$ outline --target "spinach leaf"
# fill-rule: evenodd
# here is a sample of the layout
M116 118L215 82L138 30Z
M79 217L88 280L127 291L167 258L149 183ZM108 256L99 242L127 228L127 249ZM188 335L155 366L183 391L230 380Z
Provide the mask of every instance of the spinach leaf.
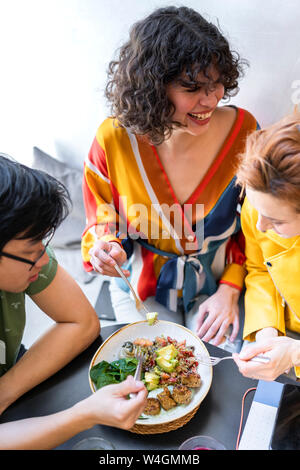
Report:
M138 361L134 358L123 358L109 363L106 361L102 361L91 368L90 375L91 379L95 384L97 389L110 384L119 383L125 380L128 375L133 375L136 369Z

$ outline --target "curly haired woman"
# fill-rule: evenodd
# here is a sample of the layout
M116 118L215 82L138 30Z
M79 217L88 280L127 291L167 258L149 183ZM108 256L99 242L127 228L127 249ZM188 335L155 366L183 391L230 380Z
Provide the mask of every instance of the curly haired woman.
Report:
M112 301L118 320L127 322L143 318L136 310L124 283L118 276L113 263L122 266L138 294L150 309L159 311L159 318L163 319L174 312L174 321L181 323L184 311L186 324L205 340L220 344L231 324L231 342L236 338L239 328L239 298L245 276L243 246L238 214L239 190L235 185L235 165L238 155L243 149L246 136L258 127L253 116L245 110L231 106L218 106L220 100L235 95L245 62L230 48L228 42L215 25L207 21L194 10L184 7L169 7L156 10L131 28L129 41L121 47L118 59L110 63L106 95L111 105L112 117L105 120L98 130L85 164L84 185L87 224L82 243L83 258L86 271L94 270L114 278L111 287Z

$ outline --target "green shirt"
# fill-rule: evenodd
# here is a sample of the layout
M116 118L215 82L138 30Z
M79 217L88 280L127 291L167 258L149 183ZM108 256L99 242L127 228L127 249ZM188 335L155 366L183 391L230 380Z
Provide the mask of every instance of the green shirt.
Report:
M25 305L25 295L33 295L42 291L51 283L55 276L57 269L57 261L51 248L47 248L47 253L49 257L49 262L42 269L37 280L31 284L24 292L18 293L14 293L0 290L0 377L6 372L15 364L19 351L24 331L26 318Z

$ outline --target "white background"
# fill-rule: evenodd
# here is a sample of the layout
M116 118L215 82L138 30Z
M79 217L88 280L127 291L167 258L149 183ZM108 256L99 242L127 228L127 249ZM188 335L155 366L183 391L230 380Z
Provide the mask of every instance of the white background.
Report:
M61 160L80 168L88 151L97 128L108 112L103 95L108 63L114 57L116 49L127 39L130 25L150 13L154 8L173 4L193 7L209 20L219 23L223 32L237 51L250 62L250 68L240 85L240 92L231 102L247 109L254 114L262 126L272 123L293 109L293 101L300 101L300 0L184 0L180 3L160 0L0 0L0 151L8 153L23 162L30 164L33 145L37 146Z

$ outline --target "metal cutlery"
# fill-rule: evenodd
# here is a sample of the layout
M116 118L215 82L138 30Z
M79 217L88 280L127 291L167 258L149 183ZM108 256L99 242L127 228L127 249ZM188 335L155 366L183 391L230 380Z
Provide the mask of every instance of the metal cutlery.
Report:
M139 350L138 349L135 355L135 358L138 359L138 362L134 377L134 379L139 381L141 378L142 367L144 358L144 354ZM136 395L136 393L130 393L129 396L130 398L134 398Z
M218 357L208 356L200 356L196 355L197 359L199 363L210 366L214 366L218 364L220 362L227 359L233 359L233 357L231 356L227 356L222 358ZM253 362L263 363L267 364L270 360L270 358L260 355L256 356L249 360Z
M136 308L139 312L143 312L146 316L149 324L149 320L148 316L150 313L144 304L138 297L130 282L124 274L122 270L118 265L117 262L114 266L116 270L127 285L131 291L133 295L135 300ZM156 319L150 324L154 324L158 321Z

